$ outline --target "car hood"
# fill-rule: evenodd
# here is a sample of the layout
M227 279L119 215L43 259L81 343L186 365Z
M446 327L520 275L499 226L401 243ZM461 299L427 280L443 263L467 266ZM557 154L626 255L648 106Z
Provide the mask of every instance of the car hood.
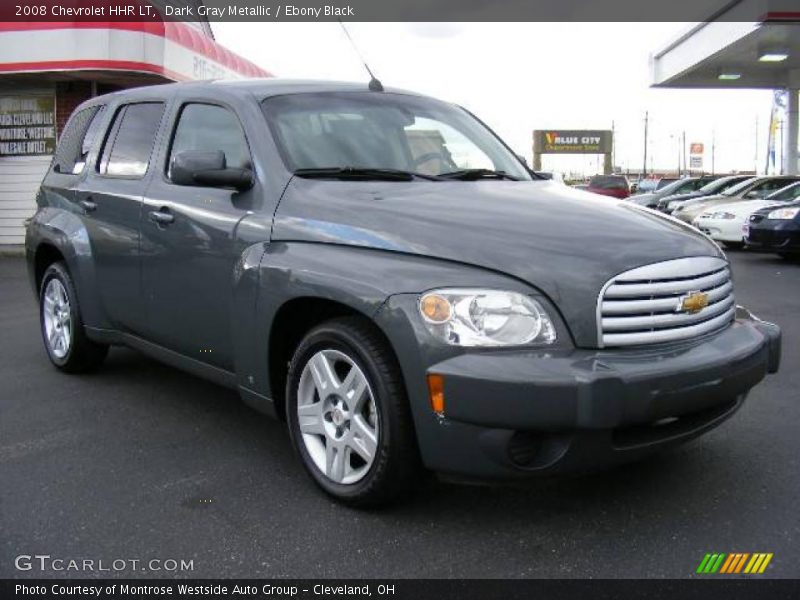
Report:
M660 199L665 202L684 201L702 197L704 195L697 191L685 193L677 194L673 194L664 197Z
M681 208L683 213L697 215L702 214L706 209L723 204L735 204L741 202L741 198L734 196L714 195L706 197L693 199L686 202Z
M740 217L746 217L748 216L757 210L770 206L778 205L783 203L777 201L759 200L749 200L730 203L717 204L712 207L715 212L721 212L723 211L732 213Z
M644 206L650 203L653 203L659 199L659 196L655 193L644 193L629 197L629 201L630 201L640 206Z
M524 182L352 182L293 178L287 187L274 217L273 241L303 241L367 247L435 258L478 266L507 274L525 282L544 293L563 313L578 345L593 346L597 344L596 303L601 288L612 276L639 266L675 258L721 254L715 244L686 225L661 214L621 201L599 197L548 181Z

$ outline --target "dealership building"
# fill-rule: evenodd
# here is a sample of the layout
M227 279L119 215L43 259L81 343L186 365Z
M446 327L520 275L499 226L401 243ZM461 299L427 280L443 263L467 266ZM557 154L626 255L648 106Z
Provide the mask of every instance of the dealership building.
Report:
M706 21L692 28L652 56L652 85L656 87L681 88L755 89L786 90L784 153L783 172L796 175L800 169L798 162L798 109L800 85L800 11L796 0L720 0L720 9Z
M208 22L157 22L149 23L125 22L80 22L0 22L0 245L16 245L24 242L24 221L34 213L36 190L48 167L58 138L75 106L93 96L131 87L180 81L226 78L267 77L271 74L216 43Z

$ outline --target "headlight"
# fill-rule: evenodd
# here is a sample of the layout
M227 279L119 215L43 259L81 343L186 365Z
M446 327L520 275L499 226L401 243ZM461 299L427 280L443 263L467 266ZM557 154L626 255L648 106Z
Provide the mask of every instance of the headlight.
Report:
M728 212L715 212L709 215L703 215L708 216L713 219L730 220L735 219L736 215L732 213Z
M434 336L451 345L474 347L491 347L530 344L552 344L556 339L555 327L542 306L535 300L521 293L481 289L442 289L429 292L420 297L419 309L426 326Z
M768 213L767 218L769 219L790 220L795 218L800 212L800 207L795 207L791 208L784 208L775 210Z

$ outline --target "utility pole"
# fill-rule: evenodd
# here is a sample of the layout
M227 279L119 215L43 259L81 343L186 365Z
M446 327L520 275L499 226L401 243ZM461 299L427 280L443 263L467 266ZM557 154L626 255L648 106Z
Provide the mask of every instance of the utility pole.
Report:
M612 173L616 164L615 155L616 144L615 135L615 123L612 119L611 128L612 136L611 140L612 144Z
M687 170L686 149L686 136L685 129L682 133L682 140L683 162L683 171L685 174Z
M649 114L647 110L645 114L644 125L644 152L643 167L642 174L640 179L644 179L646 175L647 171L647 159L648 137L648 124Z

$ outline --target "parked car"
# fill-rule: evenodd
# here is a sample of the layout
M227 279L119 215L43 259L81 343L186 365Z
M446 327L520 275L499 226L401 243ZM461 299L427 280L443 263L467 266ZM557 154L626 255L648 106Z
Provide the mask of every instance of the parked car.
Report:
M689 192L670 195L660 198L656 207L660 211L670 214L688 200L719 194L732 187L753 177L749 175L734 175L714 179L696 190Z
M763 200L752 200L730 204L717 205L702 214L694 220L693 225L717 241L723 242L728 248L740 248L744 246L747 235L749 218L751 214L760 209L792 202L800 198L800 181L771 194Z
M765 207L753 213L749 218L747 229L746 242L749 248L773 252L787 259L796 259L800 257L800 200L779 206Z
M654 209L657 207L660 200L668 196L694 191L713 180L712 176L706 177L689 177L674 181L655 191L649 193L634 195L629 200L639 205Z
M660 178L646 178L636 182L636 194L650 193L651 192L657 191L678 180L680 178L674 177L664 177Z
M26 249L30 278L38 299L44 348L55 367L69 374L100 367L111 345L124 345L238 391L246 402L285 421L299 460L317 485L340 502L363 506L387 502L414 488L423 469L478 478L519 478L618 463L688 440L718 425L740 407L750 389L779 366L780 330L736 306L728 261L707 237L621 201L598 202L561 184L534 177L495 134L462 108L408 92L367 90L367 85L277 80L174 84L129 90L88 100L71 116L37 197L38 210L27 226Z
M790 176L771 176L752 178L732 187L720 194L687 201L673 212L672 216L690 224L701 214L718 205L759 199L763 199L770 194L800 180L800 176Z
M626 178L620 175L595 175L589 181L587 191L602 195L620 199L627 198L630 194L630 186Z

